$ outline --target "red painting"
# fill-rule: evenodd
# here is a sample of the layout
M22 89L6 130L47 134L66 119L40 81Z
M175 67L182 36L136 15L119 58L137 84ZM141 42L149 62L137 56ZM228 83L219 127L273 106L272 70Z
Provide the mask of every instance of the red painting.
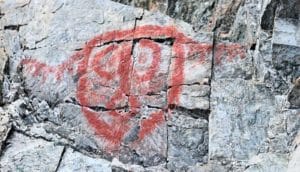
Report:
M172 26L163 26L147 25L137 27L134 29L110 31L95 37L86 43L82 49L74 54L61 64L56 66L51 66L33 59L34 58L26 58L22 62L26 74L42 77L42 81L47 80L47 76L51 74L55 75L57 82L61 82L63 76L67 74L79 77L77 84L76 98L88 123L99 137L109 143L106 147L109 149L117 149L123 141L126 135L134 125L132 121L140 112L141 108L144 104L141 100L141 95L146 95L156 91L161 90L166 86L168 87L166 98L167 102L166 106L151 112L146 119L140 119L139 124L138 138L133 142L138 142L142 140L150 134L160 125L164 122L170 105L176 106L179 100L181 92L181 85L184 84L184 64L189 56L198 56L199 63L207 61L207 55L211 53L213 46L209 43L200 43L188 37ZM162 48L159 42L155 41L157 39L164 40L170 38L173 42L171 46L172 65L170 67L167 78L160 74L161 68L161 61L165 58L162 54ZM137 42L141 51L134 60L132 53L134 45L134 41ZM104 107L105 112L93 110L93 107ZM228 51L227 45L223 50ZM218 50L216 54L222 54Z

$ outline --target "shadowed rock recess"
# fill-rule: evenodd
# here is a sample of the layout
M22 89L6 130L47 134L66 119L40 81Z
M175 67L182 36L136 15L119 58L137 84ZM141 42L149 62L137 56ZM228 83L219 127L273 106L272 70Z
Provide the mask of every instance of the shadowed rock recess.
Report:
M300 0L112 0L0 0L0 104L0 172L17 171L28 172L43 171L62 172L71 171L83 172L87 171L102 172L121 171L154 172L158 171L221 172L298 172L300 167Z

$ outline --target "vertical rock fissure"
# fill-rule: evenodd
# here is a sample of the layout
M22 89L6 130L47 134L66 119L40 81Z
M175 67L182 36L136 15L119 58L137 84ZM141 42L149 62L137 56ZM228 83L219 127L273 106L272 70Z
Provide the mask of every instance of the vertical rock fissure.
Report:
M66 151L66 147L64 146L60 156L60 158L58 162L57 166L55 170L55 172L58 172L59 169L62 161L65 153Z

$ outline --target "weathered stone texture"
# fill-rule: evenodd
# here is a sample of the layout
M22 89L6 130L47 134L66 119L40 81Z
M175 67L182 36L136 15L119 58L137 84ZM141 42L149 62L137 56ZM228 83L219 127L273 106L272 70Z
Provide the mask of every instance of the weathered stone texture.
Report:
M80 172L84 171L97 172L110 172L111 170L111 163L108 161L102 159L92 158L81 154L70 149L67 149L64 153L64 155L61 161L60 165L58 169L58 172Z
M8 137L9 134L11 130L11 123L9 114L7 113L1 108L0 111L0 153L2 150L3 147L4 149L5 142Z
M299 160L300 102L300 17L298 0L283 1L278 0L102 0L0 0L0 72L1 94L0 123L0 171L154 171L209 171L213 172L296 171L299 167Z
M293 147L294 146L292 154L290 156L290 160L288 165L287 172L295 172L299 170L300 166L299 162L300 158L300 153L298 144L299 146L300 142L300 139L299 134L295 139L293 143Z
M55 171L59 163L61 155L63 151L63 146L57 146L53 143L45 141L41 139L37 139L33 140L30 138L16 132L12 137L8 144L10 145L5 149L1 157L0 162L1 171Z
M202 118L195 119L188 113L192 112L182 110L177 112L173 112L171 119L167 122L169 122L168 133L169 133L168 138L168 163L167 165L168 169L172 169L176 171L182 171L187 170L191 167L198 163L199 164L203 164L207 163L208 159L208 122L206 119Z

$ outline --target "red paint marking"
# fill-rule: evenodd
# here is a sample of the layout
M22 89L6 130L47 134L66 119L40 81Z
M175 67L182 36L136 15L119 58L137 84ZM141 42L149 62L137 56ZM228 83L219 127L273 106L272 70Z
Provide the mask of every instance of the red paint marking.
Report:
M102 114L93 111L88 108L84 107L83 106L82 110L85 115L86 118L89 123L95 130L96 134L100 136L109 141L110 141L110 144L108 144L108 148L110 149L114 149L115 145L119 145L124 135L129 128L129 125L120 117L122 116L117 116L114 118L113 119L112 124L108 124L100 118L100 115Z
M141 121L141 129L139 133L139 140L143 140L149 133L153 132L157 126L158 125L163 122L164 122L165 119L164 114L162 111L158 111L156 112L151 114L151 116L147 119Z
M110 71L106 71L101 68L105 68L105 66L99 65L99 61L106 55L114 50L115 46L116 45L111 45L102 51L96 54L94 59L93 62L92 67L93 65L93 70L101 77L105 78L105 79L109 80L113 79L114 73L113 73ZM114 58L111 58L107 64L114 65L110 63L113 62L118 62L117 56L114 56Z
M188 59L190 57L196 57L199 63L201 64L201 63L205 62L205 60L209 54L212 50L212 46L210 44L204 43L200 43L196 44L191 44L189 47L188 53L187 55Z
M237 43L219 43L216 45L215 52L215 61L217 65L221 64L223 58L226 58L227 61L232 62L234 58L239 57L242 59L244 59L246 56L246 48L241 45Z
M181 87L178 86L183 83L184 79L184 70L185 52L182 44L175 42L173 46L173 51L175 55L175 59L174 66L172 66L174 72L173 73L173 74L170 85L173 87L169 89L168 96L168 104L172 104L173 105L178 103L179 101L179 95L181 91Z
M152 90L158 90L164 85L159 82L168 82L163 80L151 85L148 82L155 80L160 69L160 62L162 57L161 48L159 44L151 40L142 38L171 38L175 40L172 49L173 59L173 63L170 70L171 76L168 85L173 87L169 89L167 97L168 104L177 105L181 91L181 86L184 82L184 62L190 56L196 56L200 63L204 62L206 57L211 51L212 45L207 43L199 43L187 37L172 26L157 26L149 25L137 27L134 29L110 31L95 37L86 43L82 50L76 53L63 63L56 66L50 66L33 59L26 59L22 61L25 71L33 76L41 76L45 82L49 74L55 75L57 82L61 81L64 75L75 75L79 77L76 94L76 97L82 107L82 111L88 122L95 131L95 133L108 142L107 148L114 149L119 147L126 134L134 125L129 121L138 114L142 105L139 99L139 95L132 95L131 88L136 88L140 89L139 94L142 95ZM154 131L159 125L165 121L163 110L157 110L148 117L140 122L139 141L143 139ZM134 66L131 54L132 50L132 40L139 39L139 48L143 49L147 49L148 54L140 53L141 63L148 61L148 56L152 57L150 65L145 68L146 72L141 74ZM110 122L105 121L103 116L105 112L96 112L87 107L95 107L102 106L110 110L105 113L111 118ZM115 110L124 106L128 106L128 112ZM93 53L94 47L101 47L98 52ZM109 43L113 41L124 41L118 44ZM234 52L229 53L234 55Z
M137 78L133 78L139 82L142 82L151 80L155 75L155 74L159 68L159 64L161 56L161 52L160 48L158 44L150 40L142 39L140 42L140 47L143 48L147 48L152 50L152 61L151 65L148 70L145 74L141 76L135 71L133 72L137 75L133 75ZM139 57L146 59L145 54L142 54L143 57Z

